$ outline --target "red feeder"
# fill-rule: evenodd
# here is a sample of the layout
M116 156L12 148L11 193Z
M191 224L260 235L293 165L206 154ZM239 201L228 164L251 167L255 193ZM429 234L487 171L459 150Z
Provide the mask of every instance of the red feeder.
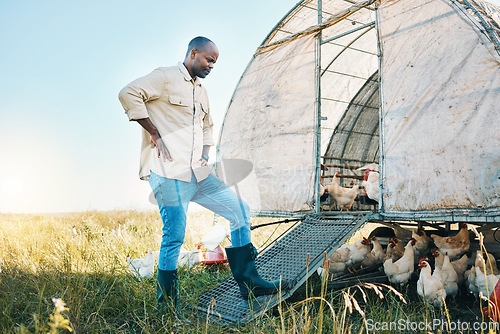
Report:
M483 315L488 317L489 319L493 321L498 322L500 318L500 281L498 281L495 287L493 292L491 294L489 307L485 307L482 309Z
M224 263L228 262L226 254L223 248L219 245L212 251L208 251L200 253L199 254L200 259L200 263L207 264L211 264Z

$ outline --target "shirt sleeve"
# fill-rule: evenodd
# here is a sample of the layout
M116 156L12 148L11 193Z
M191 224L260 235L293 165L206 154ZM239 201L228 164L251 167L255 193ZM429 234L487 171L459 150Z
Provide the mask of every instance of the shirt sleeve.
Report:
M130 121L149 117L146 107L146 102L158 99L161 95L165 86L165 75L160 67L149 74L133 81L122 89L119 94L119 99Z
M205 116L203 120L203 145L205 145L214 146L215 144L213 137L213 121L211 117L210 112L208 112Z

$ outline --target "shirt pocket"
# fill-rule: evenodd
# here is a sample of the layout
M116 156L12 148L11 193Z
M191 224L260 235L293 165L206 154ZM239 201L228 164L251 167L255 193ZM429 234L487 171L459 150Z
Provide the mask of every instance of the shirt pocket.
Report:
M193 113L192 102L190 103L188 99L179 95L169 95L165 117L167 121L173 124L177 124L179 126L192 126L193 122Z
M169 95L168 98L168 102L173 105L177 107L184 107L189 108L189 104L187 100L181 96Z

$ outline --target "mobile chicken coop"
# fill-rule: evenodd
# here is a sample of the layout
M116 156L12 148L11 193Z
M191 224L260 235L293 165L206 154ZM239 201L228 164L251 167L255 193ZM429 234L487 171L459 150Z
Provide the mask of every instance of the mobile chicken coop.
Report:
M289 296L321 265L325 253L329 256L366 222L417 224L448 231L452 223L467 222L487 231L500 226L500 122L500 7L481 0L369 0L356 3L350 0L302 0L276 26L258 48L236 87L220 132L217 153L218 161L244 161L252 165L251 173L234 186L239 195L248 202L255 215L298 217L300 221L274 243L266 248L256 260L260 274L268 279L285 279L290 283L280 296L259 297L249 304L239 297L237 285L232 278L199 298L199 309L222 321L245 322ZM350 212L321 212L320 181L327 185L329 172L340 170L347 181L362 177L356 168L371 163L379 164L379 205L371 208L357 203ZM239 173L238 167L217 169L221 177ZM331 168L323 174L321 164Z

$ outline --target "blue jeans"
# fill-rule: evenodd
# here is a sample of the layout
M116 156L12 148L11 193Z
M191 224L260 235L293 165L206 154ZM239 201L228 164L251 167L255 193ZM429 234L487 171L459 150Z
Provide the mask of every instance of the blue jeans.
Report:
M250 220L248 204L240 199L226 184L211 174L204 180L197 182L193 173L191 183L162 177L152 172L149 181L158 204L163 223L163 233L160 251L158 268L162 270L176 270L180 249L184 241L186 222L186 212L190 201L197 203L204 207L225 218L230 222L231 237L232 247L241 247L251 242L250 233Z

